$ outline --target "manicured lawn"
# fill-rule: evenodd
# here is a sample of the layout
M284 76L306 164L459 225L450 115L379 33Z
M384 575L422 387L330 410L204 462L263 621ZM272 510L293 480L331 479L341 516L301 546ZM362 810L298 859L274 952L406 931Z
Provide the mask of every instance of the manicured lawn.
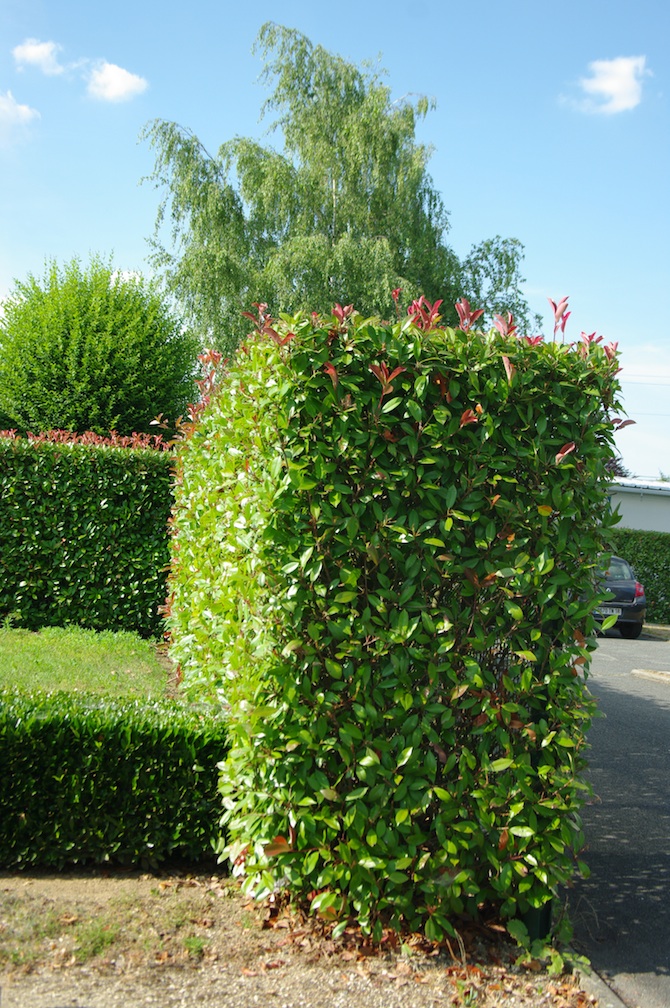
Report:
M166 694L168 675L165 661L161 662L155 643L128 632L97 632L76 627L60 628L50 627L37 632L20 629L0 628L0 688L82 691L119 697L160 697Z

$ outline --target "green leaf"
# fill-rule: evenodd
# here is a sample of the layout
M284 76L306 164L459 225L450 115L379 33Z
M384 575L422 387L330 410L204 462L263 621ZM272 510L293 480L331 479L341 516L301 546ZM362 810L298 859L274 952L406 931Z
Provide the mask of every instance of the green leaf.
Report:
M303 552L300 557L299 566L304 568L311 557L315 548L310 544Z
M345 795L345 802L352 802L356 801L364 796L368 792L369 788L367 786L364 786L354 789Z
M504 604L506 610L509 614L515 621L520 622L523 620L523 612L519 605L511 601L506 600Z
M326 890L316 895L311 901L310 908L313 912L318 911L322 913L326 910L335 906L338 902L338 898L336 893Z
M534 652L527 650L521 651L514 651L513 654L527 662L533 662L537 661L537 657Z
M520 919L511 919L506 922L507 931L516 942L522 947L526 948L530 946L530 940L528 930L525 924Z
M305 874L310 875L315 869L319 860L319 853L317 849L309 853L305 859L303 867Z
M419 375L415 380L414 385L414 389L417 399L422 399L428 385L428 379L426 375Z
M392 411L398 407L403 401L403 397L394 397L388 400L383 404L381 412L384 413L388 413Z
M420 422L422 418L423 413L420 405L413 400L409 399L405 403L406 410L416 422Z

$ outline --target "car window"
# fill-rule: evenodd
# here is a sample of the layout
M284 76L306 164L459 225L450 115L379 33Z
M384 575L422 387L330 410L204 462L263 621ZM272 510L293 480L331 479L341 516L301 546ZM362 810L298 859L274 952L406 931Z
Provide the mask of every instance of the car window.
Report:
M622 580L634 580L630 566L624 561L618 558L612 558L607 576L609 580L615 581Z

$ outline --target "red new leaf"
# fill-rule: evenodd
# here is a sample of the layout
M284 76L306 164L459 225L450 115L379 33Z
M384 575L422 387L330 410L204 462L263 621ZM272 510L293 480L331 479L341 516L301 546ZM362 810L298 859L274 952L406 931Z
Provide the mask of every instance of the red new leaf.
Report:
M555 456L555 463L558 464L569 454L575 450L576 446L575 442L569 442L564 445Z
M461 428L468 424L478 422L480 416L483 411L481 405L478 403L474 410L469 408L462 413L459 427Z
M324 369L331 379L334 388L337 388L339 378L338 377L338 373L336 369L333 364L328 360L324 365Z
M278 835L269 843L264 846L264 852L266 856L271 857L288 852L292 849L285 837Z
M503 362L509 383L511 384L513 376L514 376L516 369L515 367L506 355L502 355Z

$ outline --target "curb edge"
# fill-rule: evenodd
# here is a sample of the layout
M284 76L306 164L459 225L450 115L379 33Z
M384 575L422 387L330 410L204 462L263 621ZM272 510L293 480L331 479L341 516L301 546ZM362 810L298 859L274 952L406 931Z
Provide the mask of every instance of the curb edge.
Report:
M594 971L578 970L577 973L581 987L587 994L597 999L597 1008L630 1008L616 993L602 977Z

